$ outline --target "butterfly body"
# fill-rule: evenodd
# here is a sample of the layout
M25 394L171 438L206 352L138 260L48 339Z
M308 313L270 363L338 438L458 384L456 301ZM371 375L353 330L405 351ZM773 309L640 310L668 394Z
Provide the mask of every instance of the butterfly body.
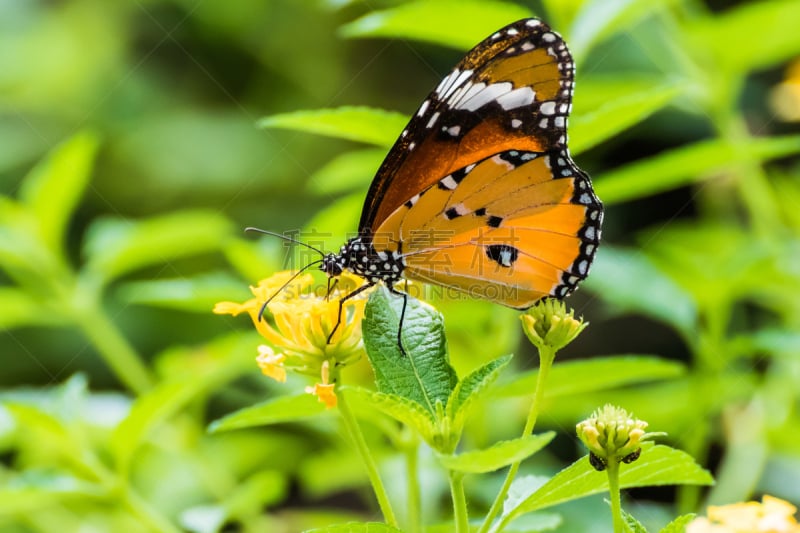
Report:
M572 106L574 63L563 39L539 19L525 19L506 26L474 47L423 102L386 157L368 191L357 236L346 243L337 254L326 255L321 268L331 277L346 269L366 279L368 287L382 281L391 289L401 277L446 286L471 296L525 310L543 297L567 297L588 274L600 238L603 210L587 175L572 162L567 145L567 119Z

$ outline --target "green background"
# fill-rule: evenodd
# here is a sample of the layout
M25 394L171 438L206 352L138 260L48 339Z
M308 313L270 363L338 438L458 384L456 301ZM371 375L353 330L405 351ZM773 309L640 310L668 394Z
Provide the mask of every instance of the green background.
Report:
M661 525L677 512L769 494L800 504L799 392L800 386L800 137L797 126L775 111L776 89L800 51L800 3L795 1L587 0L520 2L479 1L213 0L0 1L0 385L0 531L170 531L290 531L377 516L357 459L340 437L334 416L227 433L207 434L206 425L229 411L302 389L307 383L295 375L283 386L263 379L254 363L256 339L247 320L210 314L215 301L248 299L247 287L292 261L304 261L275 240L242 233L244 226L300 233L305 239L334 251L356 227L365 191L385 152L418 104L470 47L506 23L534 14L545 18L569 43L577 64L575 107L570 123L570 145L576 162L590 174L607 209L603 240L591 277L567 303L592 324L558 359L573 362L594 356L639 355L555 372L541 426L559 434L529 471L550 474L584 453L574 435L574 424L608 400L626 407L714 472L719 483L707 493L694 489L631 492L629 509ZM459 376L507 352L517 354L503 386L468 423L464 446L479 447L520 432L535 356L523 342L516 313L485 302L433 300L445 316L451 360ZM431 455L420 457L427 523L448 519L450 510L445 483ZM594 518L607 510L599 498L568 509L562 531L606 531ZM402 479L400 459L375 426L364 424L386 476ZM489 503L501 478L483 477L466 480L474 510ZM371 373L365 361L348 371L350 381L371 384Z

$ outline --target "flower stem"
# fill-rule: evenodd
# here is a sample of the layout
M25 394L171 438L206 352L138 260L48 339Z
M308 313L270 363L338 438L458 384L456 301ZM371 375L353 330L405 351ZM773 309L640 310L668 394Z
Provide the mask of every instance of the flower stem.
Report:
M454 510L454 520L456 529L456 533L469 533L469 523L467 506L463 482L463 474L459 472L449 471L449 478Z
M349 406L344 394L338 394L338 405L345 428L362 459L385 521L389 525L393 527L398 527L398 523L393 511L384 486L380 478L376 464L372 456L359 426Z
M405 444L404 449L406 457L406 473L408 516L409 530L413 533L421 532L422 528L421 498L418 474L419 446L419 442L415 435L409 435Z
M76 321L81 330L95 347L105 362L111 369L119 380L132 392L140 394L150 389L153 384L153 376L140 357L114 323L99 308L89 307L76 314Z
M543 397L544 385L555 357L555 350L546 345L539 348L540 364L534 396L522 435L523 437L532 434L540 410ZM522 462L518 461L511 464L504 482L478 533L487 533L490 529L492 523L502 509L505 499ZM500 532L510 517L507 517L500 522L495 530Z
M613 526L614 533L625 533L625 528L621 510L621 500L619 482L619 473L620 463L612 457L608 459L606 472L608 476Z

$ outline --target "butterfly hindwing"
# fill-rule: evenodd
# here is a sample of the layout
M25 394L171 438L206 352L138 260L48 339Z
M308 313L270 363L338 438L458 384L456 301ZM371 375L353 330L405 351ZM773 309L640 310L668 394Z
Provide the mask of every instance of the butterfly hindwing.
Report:
M480 160L508 150L543 152L566 145L566 122L571 106L574 67L569 51L560 36L539 20L527 19L509 25L478 44L442 81L422 104L387 156L369 190L359 229L362 234L372 234L383 221L417 192L423 191L443 177Z
M470 295L496 301L512 307L525 308L544 296L566 297L587 274L600 237L601 205L592 192L588 179L571 161L565 150L555 149L548 152L505 151L457 170L441 179L398 208L377 229L374 235L376 249L402 251L407 277L450 287Z

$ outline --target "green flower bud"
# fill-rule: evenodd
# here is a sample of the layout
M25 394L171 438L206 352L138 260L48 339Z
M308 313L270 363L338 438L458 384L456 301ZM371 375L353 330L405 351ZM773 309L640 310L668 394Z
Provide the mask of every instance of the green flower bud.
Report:
M590 451L590 462L596 470L604 470L609 460L628 464L638 459L641 452L641 444L652 437L666 434L661 432L646 433L647 422L635 418L623 409L607 403L603 408L598 409L587 419L576 425L577 434Z
M570 309L568 313L564 303L554 299L548 298L540 301L521 316L524 331L531 342L539 349L548 348L556 352L574 340L588 324L581 319L574 318L574 311Z

